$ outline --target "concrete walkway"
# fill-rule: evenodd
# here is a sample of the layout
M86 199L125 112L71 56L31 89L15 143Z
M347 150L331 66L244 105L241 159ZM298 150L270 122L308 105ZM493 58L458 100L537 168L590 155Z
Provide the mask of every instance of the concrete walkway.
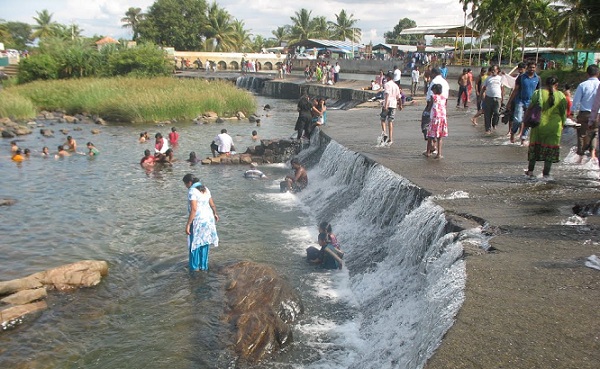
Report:
M428 159L421 155L426 147L420 131L420 115L424 105L422 97L400 112L395 126L394 143L390 148L375 147L376 138L381 130L378 117L379 110L376 104L365 104L349 111L329 111L325 133L349 149L364 154L436 195L448 195L458 191L467 192L468 198L436 200L448 213L488 223L484 230L493 236L489 241L494 251L487 253L472 247L465 250L467 273L466 300L457 317L456 322L426 367L430 369L465 368L563 368L600 368L600 271L584 267L585 258L593 254L600 255L600 220L596 217L588 218L586 225L572 226L562 225L572 214L571 208L576 203L592 203L600 199L600 181L585 177L586 172L558 164L553 169L554 183L526 180L522 170L527 167L527 148L509 144L506 135L507 127L501 124L493 135L487 137L483 131L483 118L476 127L469 122L474 110L457 109L451 96L448 106L450 136L445 140L443 160ZM339 86L360 88L365 81L354 81L344 75ZM566 143L560 157L567 155L570 144ZM541 173L541 162L535 172Z

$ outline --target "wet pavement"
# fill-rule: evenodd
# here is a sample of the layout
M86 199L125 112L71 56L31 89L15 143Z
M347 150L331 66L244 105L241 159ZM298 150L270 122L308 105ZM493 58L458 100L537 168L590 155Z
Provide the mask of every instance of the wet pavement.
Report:
M583 266L586 258L593 254L600 255L600 222L598 217L590 217L581 225L563 225L582 221L573 217L572 206L577 203L592 203L600 199L599 172L575 165L555 164L551 174L556 181L549 183L525 178L523 171L527 166L527 148L508 143L507 126L501 124L491 136L484 135L482 116L477 127L470 124L474 109L455 108L452 96L448 105L449 137L444 140L443 159L426 158L421 154L425 149L425 142L420 131L420 116L424 106L423 97L417 97L414 104L398 113L394 129L394 144L388 148L376 147L376 140L381 131L376 103L367 103L349 111L329 111L325 133L349 149L364 154L437 196L436 202L446 209L449 215L466 226L485 224L484 231L490 234L490 253L473 247L465 246L467 273L466 300L454 324L426 368L597 368L600 360L600 271ZM574 142L573 130L565 130L561 158L565 157ZM535 173L540 175L543 163L538 163Z

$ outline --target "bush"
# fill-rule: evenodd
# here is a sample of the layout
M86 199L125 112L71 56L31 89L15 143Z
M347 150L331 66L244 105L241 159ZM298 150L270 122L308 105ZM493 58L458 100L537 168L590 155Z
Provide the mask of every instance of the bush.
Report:
M31 55L30 57L21 59L19 66L18 83L25 83L37 80L50 80L57 79L59 66L56 60L52 56L45 54Z
M170 74L171 68L163 51L154 45L141 45L134 48L123 49L117 52L113 52L107 53L107 74L111 76L122 76L129 75L141 77L164 76Z

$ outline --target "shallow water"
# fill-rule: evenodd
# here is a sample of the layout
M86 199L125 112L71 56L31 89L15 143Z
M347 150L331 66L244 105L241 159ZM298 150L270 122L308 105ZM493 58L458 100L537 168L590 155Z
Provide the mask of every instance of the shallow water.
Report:
M428 200L426 194L399 176L334 143L316 140L299 156L309 166L310 187L298 196L279 193L279 182L290 170L282 164L260 166L270 179L261 181L242 179L243 166L191 166L184 161L192 150L202 157L210 155L209 142L225 126L233 137L238 150L251 144L250 133L256 128L262 138L286 138L291 136L296 113L294 102L259 98L259 107L267 103L275 108L261 119L262 127L239 121L205 125L176 123L181 136L174 166L145 172L138 164L144 150L153 146L136 142L140 131L168 133L170 126L103 126L101 135L91 135L92 125L52 124L56 138L41 138L38 129L18 144L36 151L31 159L18 166L9 160L8 140L0 142L1 196L17 199L16 205L1 208L0 280L6 280L83 259L108 260L110 272L98 287L67 293L52 292L48 299L49 309L0 337L0 367L69 368L231 368L239 366L231 349L231 336L222 320L224 298L218 266L237 260L250 260L269 264L287 278L303 299L305 312L294 329L294 343L268 361L256 366L267 368L420 368L438 345L463 300L464 276L461 241L468 235L446 234L443 210ZM188 273L184 225L186 217L186 190L180 179L188 172L195 173L210 190L221 217L218 227L220 247L211 249L209 273ZM315 244L317 221L330 220L347 254L346 268L340 272L323 272L304 262L305 248ZM78 155L62 159L42 159L37 151L46 145L52 149L65 141L60 129L67 128L82 150L91 139L102 153L96 159Z

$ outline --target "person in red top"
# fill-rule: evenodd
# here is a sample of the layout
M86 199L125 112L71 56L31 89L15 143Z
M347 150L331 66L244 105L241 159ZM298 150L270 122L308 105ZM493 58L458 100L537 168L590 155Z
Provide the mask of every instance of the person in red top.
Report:
M571 118L572 120L573 116L571 111L572 107L572 96L570 86L569 84L565 84L564 90L563 92L567 100L567 113L566 111L567 118Z
M149 166L153 166L155 162L155 157L152 155L150 150L146 149L144 152L144 157L141 159L140 164L143 167Z
M171 145L171 146L175 146L178 144L179 134L176 130L176 128L172 126L171 131L169 134L169 141Z

